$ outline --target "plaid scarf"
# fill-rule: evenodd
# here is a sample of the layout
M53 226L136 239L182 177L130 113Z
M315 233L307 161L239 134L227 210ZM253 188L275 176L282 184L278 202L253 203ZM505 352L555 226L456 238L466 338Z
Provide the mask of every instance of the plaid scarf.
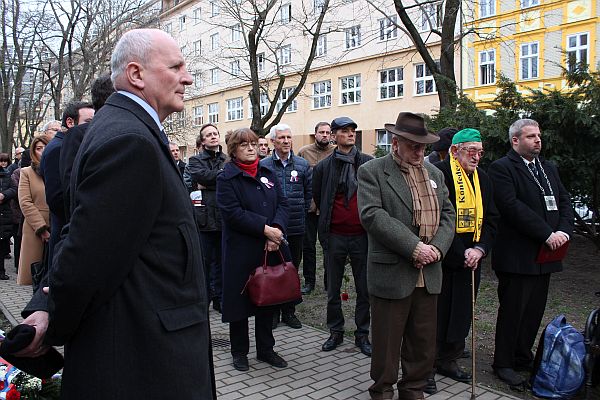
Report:
M440 218L440 211L437 198L430 181L427 169L423 165L415 166L404 161L397 156L395 151L391 153L395 162L396 162L404 176L410 189L413 202L413 226L419 227L419 236L422 242L427 244L432 240L436 233L439 226Z

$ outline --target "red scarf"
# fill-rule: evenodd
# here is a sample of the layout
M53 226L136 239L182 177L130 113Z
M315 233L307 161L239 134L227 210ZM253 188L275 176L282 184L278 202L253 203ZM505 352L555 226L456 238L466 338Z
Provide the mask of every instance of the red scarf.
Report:
M256 177L258 169L259 161L258 157L257 156L256 160L249 164L239 162L238 160L234 160L235 165L237 166L243 171L247 173L253 177Z

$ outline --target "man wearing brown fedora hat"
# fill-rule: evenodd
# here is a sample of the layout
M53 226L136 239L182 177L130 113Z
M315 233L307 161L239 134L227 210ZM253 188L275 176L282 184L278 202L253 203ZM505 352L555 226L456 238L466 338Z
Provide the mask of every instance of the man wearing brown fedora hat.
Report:
M372 346L371 377L374 382L369 389L372 400L392 399L396 383L399 399L422 399L427 380L433 369L435 356L437 296L440 292L442 280L441 259L451 245L454 235L455 212L449 199L443 175L434 165L424 162L425 145L436 142L440 137L427 131L423 118L412 113L401 112L395 124L385 124L385 128L393 134L391 154L364 164L358 171L358 203L361 220L369 239L367 278L372 317ZM398 381L399 360L402 359L402 379Z

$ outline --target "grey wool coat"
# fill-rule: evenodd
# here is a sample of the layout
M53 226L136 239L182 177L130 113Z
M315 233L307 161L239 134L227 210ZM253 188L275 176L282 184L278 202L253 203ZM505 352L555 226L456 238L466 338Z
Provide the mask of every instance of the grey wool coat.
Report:
M77 154L71 176L71 219L56 250L50 278L50 320L45 342L55 345L65 344L65 359L61 400L212 399L212 385L209 367L209 337L207 297L203 271L202 256L191 203L186 189L166 143L162 142L157 124L141 106L122 94L114 93L95 116Z
M412 255L419 241L418 228L412 225L412 197L407 183L391 155L369 161L358 169L358 206L361 221L368 234L369 244L367 279L369 294L386 299L402 299L412 294L418 279L419 270L413 266ZM453 241L455 225L455 211L450 201L442 172L430 163L424 163L438 199L440 211L440 222L438 230L431 242L444 256ZM431 294L441 293L442 275L441 261L424 266L423 272L426 289Z

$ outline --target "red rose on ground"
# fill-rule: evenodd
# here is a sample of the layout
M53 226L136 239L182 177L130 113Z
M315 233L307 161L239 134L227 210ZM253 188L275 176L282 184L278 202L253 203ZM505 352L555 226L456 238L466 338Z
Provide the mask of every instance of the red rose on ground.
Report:
M2 381L0 381L0 391L4 389L4 382Z
M6 400L18 400L22 397L21 396L20 392L13 387L7 392L6 396Z
M344 301L348 301L349 297L348 293L345 291L341 293L341 300Z

